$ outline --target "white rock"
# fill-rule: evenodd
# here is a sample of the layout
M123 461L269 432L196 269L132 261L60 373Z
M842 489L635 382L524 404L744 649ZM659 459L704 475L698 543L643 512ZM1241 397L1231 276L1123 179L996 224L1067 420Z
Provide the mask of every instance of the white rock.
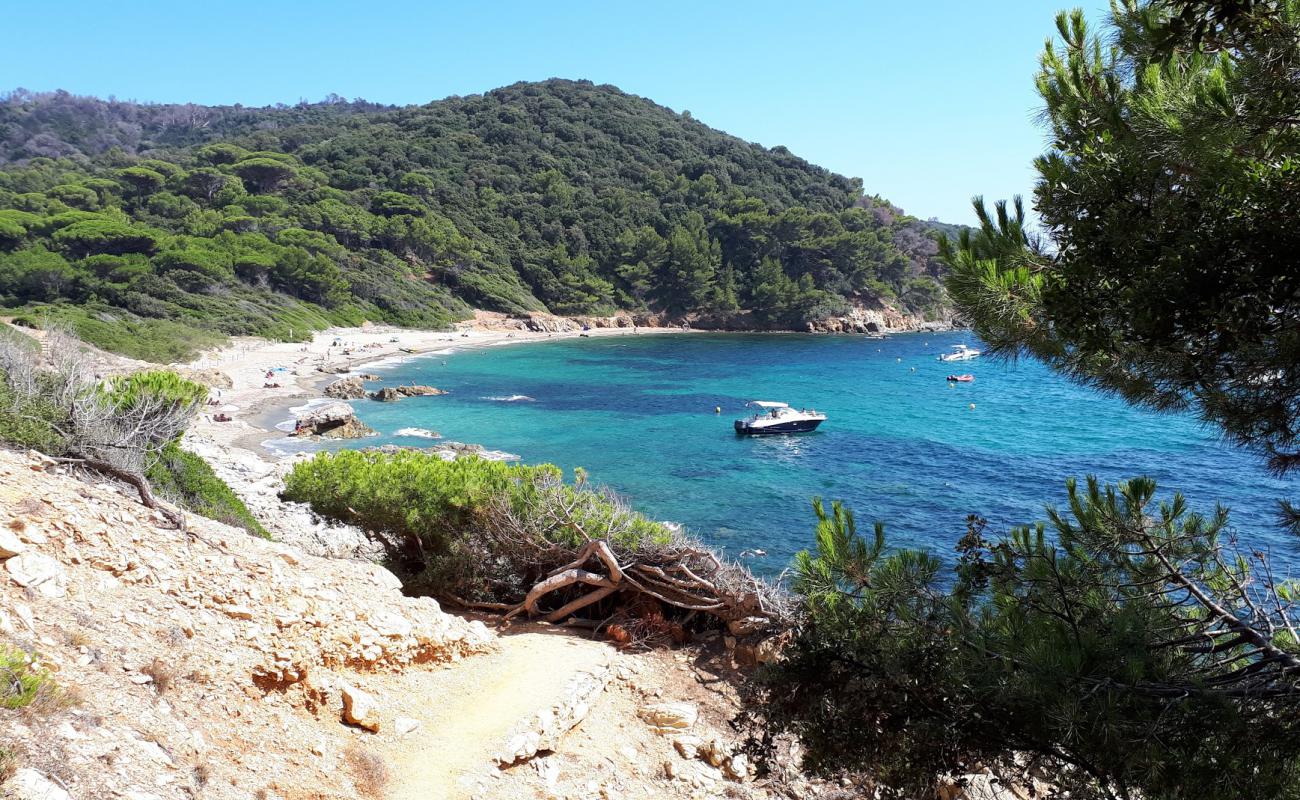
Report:
M394 727L398 736L404 736L418 729L421 725L421 721L408 717L397 717L394 721Z
M693 704L681 702L674 703L657 703L642 707L638 712L642 719L660 732L689 729L695 722L698 717L698 710Z
M13 777L6 787L15 800L71 800L70 794L55 784L38 771L28 768L23 768L16 771Z
M7 528L0 528L0 559L5 559L22 553L26 548L25 543L16 536L13 531Z
M684 758L689 760L693 760L698 757L702 742L700 737L689 735L685 735L674 738L673 744L678 753Z
M29 550L5 561L5 567L11 578L19 586L37 589L43 596L54 598L63 597L66 593L66 575L58 562L47 556Z
M359 689L345 683L340 686L343 704L343 719L347 722L376 733L380 728L377 707L370 695Z

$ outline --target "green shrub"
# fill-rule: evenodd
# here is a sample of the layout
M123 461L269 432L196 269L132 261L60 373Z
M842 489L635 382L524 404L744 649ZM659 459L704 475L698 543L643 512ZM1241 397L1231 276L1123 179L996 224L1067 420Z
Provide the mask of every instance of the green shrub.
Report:
M1026 764L1037 764L1063 798L1173 800L1300 796L1300 717L1296 717L1293 672L1297 667L1293 582L1273 578L1263 554L1243 555L1232 550L1226 509L1207 517L1189 512L1182 497L1156 504L1154 482L1143 477L1112 488L1090 479L1086 490L1069 482L1068 511L1046 510L1050 524L1021 527L988 541L982 519L972 517L954 569L924 551L888 551L879 523L872 539L858 536L852 515L836 503L829 514L818 502L816 548L795 558L795 590L804 598L807 615L781 659L763 671L762 737L794 734L805 748L804 767L829 775L870 775L878 798L931 797L937 777L987 769L1004 776L1022 774Z
M28 708L41 699L56 700L60 691L48 672L33 665L33 655L23 650L6 644L0 644L0 707L13 710Z
M181 449L177 443L173 442L164 447L157 461L145 474L158 495L192 512L245 530L251 534L269 539L271 535L252 514L243 502L200 456Z
M308 503L319 513L388 534L412 544L422 555L424 571L421 580L432 591L491 597L514 597L521 581L538 569L537 552L549 551L554 558L579 549L586 540L582 530L607 535L616 551L627 553L671 543L676 535L666 527L627 509L610 496L588 487L580 470L575 484L564 484L560 470L552 465L514 465L470 457L447 461L431 454L411 450L392 454L348 450L323 454L295 466L286 479L285 498ZM564 521L545 512L554 506L571 510L571 518Z

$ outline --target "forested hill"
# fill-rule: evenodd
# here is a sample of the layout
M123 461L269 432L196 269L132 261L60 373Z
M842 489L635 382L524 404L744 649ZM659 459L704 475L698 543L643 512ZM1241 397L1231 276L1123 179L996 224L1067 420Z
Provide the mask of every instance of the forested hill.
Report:
M844 311L852 300L879 300L929 315L943 311L932 227L863 192L861 183L810 164L784 149L751 144L614 87L551 79L406 108L340 101L263 108L150 105L17 91L0 99L0 305L0 313L64 319L93 342L138 355L175 356L234 332L297 338L313 327L371 319L432 327L466 316L471 308L585 314L644 309L675 315L750 310L758 325L788 329Z

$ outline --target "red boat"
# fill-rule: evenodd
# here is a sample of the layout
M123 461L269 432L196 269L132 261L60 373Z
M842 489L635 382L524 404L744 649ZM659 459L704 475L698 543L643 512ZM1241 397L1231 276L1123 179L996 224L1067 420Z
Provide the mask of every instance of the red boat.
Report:
M967 373L968 374L952 375L947 376L947 380L951 382L973 382L975 379L974 375Z

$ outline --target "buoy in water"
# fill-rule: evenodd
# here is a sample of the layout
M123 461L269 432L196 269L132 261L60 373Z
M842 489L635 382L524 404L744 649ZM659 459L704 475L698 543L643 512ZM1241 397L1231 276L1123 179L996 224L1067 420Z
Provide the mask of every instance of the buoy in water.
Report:
M896 362L901 363L901 356L900 358L896 358Z
M720 414L721 410L720 406L715 406L715 414Z
M972 411L973 410L976 408L976 404L974 403L970 403L969 407Z
M913 367L909 369L911 372L915 372L917 368Z

